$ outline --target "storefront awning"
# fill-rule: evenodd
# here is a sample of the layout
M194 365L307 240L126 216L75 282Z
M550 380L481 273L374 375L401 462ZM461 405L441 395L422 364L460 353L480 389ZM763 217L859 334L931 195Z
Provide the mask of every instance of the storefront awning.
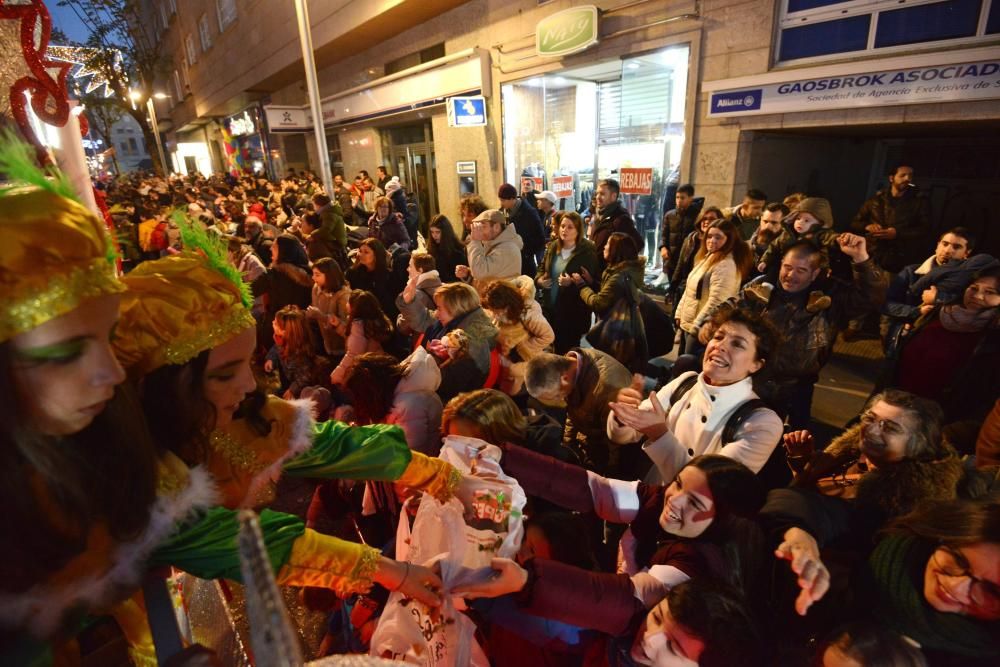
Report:
M442 103L446 97L481 92L488 95L491 89L489 50L470 49L423 64L325 98L321 100L324 126L332 126L376 118ZM312 128L312 118L308 106L266 105L265 110L270 132L303 132Z

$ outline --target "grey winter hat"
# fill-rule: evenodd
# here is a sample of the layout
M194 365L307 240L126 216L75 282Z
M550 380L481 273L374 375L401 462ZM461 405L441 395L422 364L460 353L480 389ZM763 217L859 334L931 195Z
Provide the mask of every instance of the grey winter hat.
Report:
M834 221L831 207L829 202L826 198L809 197L800 201L796 208L796 212L805 212L810 214L820 221L824 228L833 228Z

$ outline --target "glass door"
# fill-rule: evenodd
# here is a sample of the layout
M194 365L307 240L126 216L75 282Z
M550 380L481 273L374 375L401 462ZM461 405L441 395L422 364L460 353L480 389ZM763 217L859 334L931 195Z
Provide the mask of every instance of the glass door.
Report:
M395 168L395 172L403 183L407 192L412 192L415 198L419 214L419 228L424 229L432 216L438 209L438 201L436 189L436 166L434 162L434 154L432 145L421 143L417 144L396 145L392 147L392 162Z

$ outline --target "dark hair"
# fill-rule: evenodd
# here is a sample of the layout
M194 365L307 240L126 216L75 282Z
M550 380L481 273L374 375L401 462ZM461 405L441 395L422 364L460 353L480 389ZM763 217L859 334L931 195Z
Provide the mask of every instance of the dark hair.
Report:
M84 430L69 436L47 436L34 432L26 418L25 400L14 379L14 353L10 340L0 343L0 452L0 492L5 516L0 525L0 543L5 544L4 573L0 589L17 593L45 580L87 549L90 531L100 523L115 541L134 539L148 525L150 508L156 497L156 452L131 385L120 385L105 408Z
M790 212L789 207L782 202L769 202L764 208L765 211L770 212L780 212L783 218L788 216Z
M957 226L947 230L940 235L939 240L946 234L951 234L963 238L966 242L967 248L970 254L977 241L977 239L974 233L966 227Z
M456 235L453 227L449 219L444 214L437 214L430 221L428 225L427 252L436 258L451 256L461 251L462 247ZM436 242L430 234L431 228L438 228L441 232L441 240Z
M753 265L753 255L748 245L744 242L737 226L731 221L724 218L710 223L708 230L714 228L719 229L726 237L725 243L717 252L713 253L709 267L713 266L731 254L742 280L750 273ZM696 263L702 260L707 254L707 231L702 239L695 258Z
M496 280L488 283L482 291L482 306L502 316L507 323L514 324L522 322L526 307L524 295L512 283L502 280Z
M345 280L343 272L339 264L332 257L324 257L316 261L313 265L313 269L318 270L324 275L326 279L323 291L331 293L338 292L345 284Z
M827 639L819 644L814 664L820 667L823 663L823 657L829 648L835 646L845 655L858 664L867 667L926 667L927 661L919 649L897 633L890 630L884 626L875 618L867 617L862 619L853 621L831 633Z
M717 516L734 515L746 517L754 517L763 505L766 497L766 489L754 473L743 464L729 457L713 454L695 456L685 465L697 468L705 474L712 494Z
M904 167L914 168L908 162L902 161L897 162L888 164L886 175L890 177L894 177L899 170Z
M568 512L552 511L528 516L525 521L525 534L528 529L534 527L542 533L549 544L551 551L551 560L587 570L596 571L599 567L594 553L588 528L580 515Z
M575 211L557 211L553 214L552 227L558 250L562 250L562 241L558 234L558 229L564 219L570 220L576 229L577 235L576 244L581 244L586 238L583 226L583 221L579 213Z
M794 242L785 249L782 255L782 259L790 254L800 258L805 257L809 259L814 268L823 268L826 264L826 256L823 251L814 241L807 239L803 239Z
M598 187L602 185L607 187L608 190L613 193L617 196L620 195L620 184L616 179L608 178L607 179L603 179L598 183Z
M695 192L693 185L689 184L684 184L677 188L677 193L683 193L689 196L693 196Z
M756 355L755 360L765 362L770 359L782 340L782 334L768 318L748 310L737 308L723 308L716 312L712 319L712 323L716 330L723 324L729 322L745 326L755 338Z
M315 230L320 228L322 223L320 216L316 213L308 213L302 217L302 221L309 226Z
M387 252L384 245L378 240L374 238L367 238L359 245L365 246L371 249L375 257L375 267L373 272L380 275L389 273L389 266ZM353 266L362 266L360 262L360 255L358 255Z
M629 235L619 232L614 232L608 238L607 244L608 250L608 266L614 265L624 261L634 260L638 258L639 254L634 240Z
M327 195L320 193L313 195L312 199L313 203L320 207L325 206L331 203L331 198Z
M1000 500L993 497L985 501L957 500L940 500L924 502L908 514L893 521L887 531L910 535L932 544L944 544L956 548L983 543L1000 544Z
M754 188L749 188L746 192L745 196L750 199L756 201L765 201L768 199L766 194L762 190Z
M190 466L206 461L209 437L217 417L214 405L204 395L204 383L210 350L205 350L185 364L166 364L143 377L140 402L155 445L160 452L172 451Z
M300 240L293 235L286 233L282 233L275 241L278 247L278 257L280 263L291 264L297 267L307 270L309 269L309 261L304 247Z
M347 329L348 335L355 321L363 322L365 335L367 339L385 342L392 333L392 324L384 313L376 296L370 291L356 289L351 292L348 302L350 313Z
M388 173L387 169L386 169L385 165L380 165L376 168L383 171L384 172Z
M396 388L406 372L406 368L393 357L383 353L366 353L359 356L345 383L353 398L352 404L357 421L362 424L382 423L392 408Z
M739 656L739 665L746 667L765 664L764 647L752 614L741 595L726 584L704 577L689 580L673 587L666 597L670 613L675 622L700 639L704 644L704 649L697 662L700 667L731 667L734 663L734 656Z
M697 218L694 227L695 231L701 232L701 224L706 215L713 214L716 220L720 220L726 218L720 208L715 206L707 206L702 209Z

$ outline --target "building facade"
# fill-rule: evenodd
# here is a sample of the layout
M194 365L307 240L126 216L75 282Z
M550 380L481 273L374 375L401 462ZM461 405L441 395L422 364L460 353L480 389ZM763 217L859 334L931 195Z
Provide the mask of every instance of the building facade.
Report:
M930 195L936 224L975 226L991 246L1000 241L984 220L1000 191L1000 1L992 0L690 0L599 1L592 10L567 0L451 0L438 2L310 3L324 126L333 170L349 176L384 164L416 193L425 216L440 212L457 221L459 195L474 189L492 203L499 184L529 179L534 188L556 190L564 208L585 208L597 179L616 176L627 188L626 199L647 239L647 251L655 250L657 222L676 185L690 181L707 203L722 206L738 202L748 187L763 189L773 200L798 190L832 199L837 227L845 226L862 201L884 183L884 169L902 159L916 168L916 182ZM176 59L170 82L173 98L161 107L176 168L261 169L273 175L318 165L292 2L257 0L162 0L153 6Z

